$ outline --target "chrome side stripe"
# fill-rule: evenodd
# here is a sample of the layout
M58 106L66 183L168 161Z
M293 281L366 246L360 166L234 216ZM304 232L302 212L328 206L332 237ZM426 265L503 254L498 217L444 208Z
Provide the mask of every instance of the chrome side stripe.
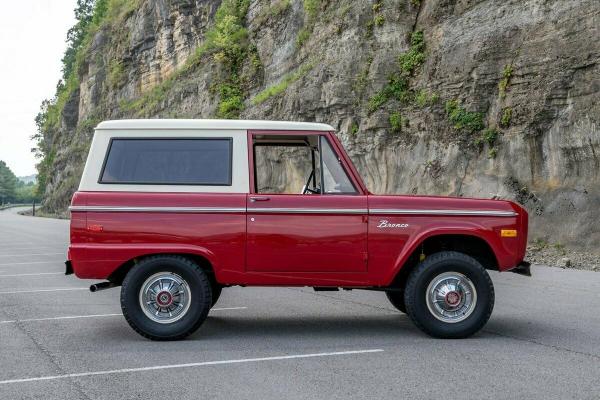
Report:
M368 214L379 215L391 214L406 215L435 215L458 216L484 216L507 217L517 216L518 213L511 211L476 210L455 210L421 209L371 209Z
M137 207L115 206L72 206L68 208L71 211L104 212L144 212L167 213L246 213L246 207L236 208L201 207Z
M481 216L504 217L513 217L519 214L512 211L474 210L447 210L425 209L370 209L318 208L256 208L234 207L230 208L214 207L140 207L118 206L72 206L68 209L73 212L81 211L94 212L139 212L162 213L245 213L276 214L355 214L363 215L365 214L374 215L432 215L455 216Z
M249 208L248 211L250 213L280 213L303 214L367 214L368 210L366 209L350 209L328 208Z

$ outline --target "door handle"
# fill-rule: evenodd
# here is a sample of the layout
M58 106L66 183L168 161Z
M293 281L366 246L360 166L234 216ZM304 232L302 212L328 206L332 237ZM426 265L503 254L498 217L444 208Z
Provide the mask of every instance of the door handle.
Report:
M250 201L252 202L263 201L268 201L271 199L268 197L261 196L259 197L250 197Z

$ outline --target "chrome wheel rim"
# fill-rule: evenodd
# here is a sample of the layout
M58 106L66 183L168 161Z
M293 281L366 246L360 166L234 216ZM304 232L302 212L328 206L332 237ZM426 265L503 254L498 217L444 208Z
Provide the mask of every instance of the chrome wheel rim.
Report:
M457 323L466 319L471 315L475 308L477 303L477 293L473 282L463 274L456 272L446 272L435 277L428 286L426 293L426 300L427 306L431 314L438 320L448 323Z
M168 272L160 272L149 277L142 285L139 296L139 301L141 308L146 316L153 321L158 323L165 324L176 322L185 316L189 310L191 302L191 291L186 281L180 276L176 274Z

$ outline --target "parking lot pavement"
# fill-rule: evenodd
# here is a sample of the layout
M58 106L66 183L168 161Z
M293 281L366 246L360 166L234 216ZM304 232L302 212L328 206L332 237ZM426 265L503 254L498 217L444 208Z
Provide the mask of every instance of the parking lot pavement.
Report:
M227 288L205 323L190 339L178 342L151 342L135 334L120 314L118 288L91 294L87 289L90 283L62 274L68 238L68 221L18 216L14 211L0 212L0 390L0 399L128 399L132 398L237 399L459 398L496 399L534 398L547 399L600 399L600 273L533 267L533 279L508 273L491 275L496 288L496 306L491 319L482 332L467 340L437 340L424 335L413 326L407 316L394 310L381 292L315 292L307 288Z

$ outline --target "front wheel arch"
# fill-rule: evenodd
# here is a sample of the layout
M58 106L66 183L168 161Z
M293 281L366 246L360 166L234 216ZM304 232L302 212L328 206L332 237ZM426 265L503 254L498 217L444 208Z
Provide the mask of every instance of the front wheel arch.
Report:
M489 243L480 237L469 234L435 234L422 239L418 244L414 246L410 254L401 266L396 268L397 271L389 287L404 289L409 275L423 260L421 255L424 254L425 259L433 254L445 251L453 251L470 256L477 260L485 269L498 271L498 262L496 256Z

